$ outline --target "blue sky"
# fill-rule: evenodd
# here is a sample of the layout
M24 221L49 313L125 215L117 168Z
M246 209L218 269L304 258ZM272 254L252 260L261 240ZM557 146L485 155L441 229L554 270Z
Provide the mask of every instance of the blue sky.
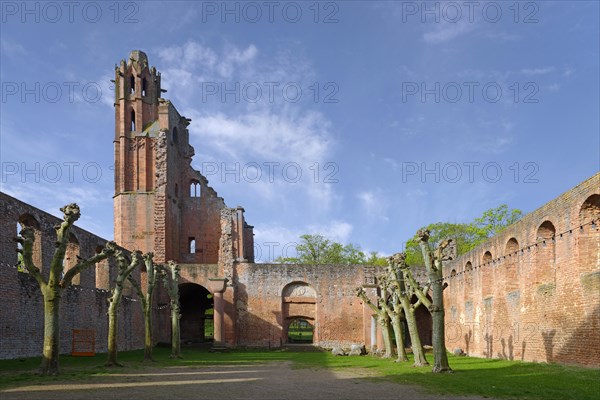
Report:
M399 250L420 226L439 221L465 222L502 203L530 212L597 172L600 160L599 117L599 3L595 1L529 2L365 2L122 2L74 2L70 9L61 2L2 2L1 40L1 138L2 190L55 215L65 203L76 201L82 208L81 226L104 237L112 239L113 149L114 115L110 83L116 64L134 49L146 51L150 63L161 72L166 95L192 123L189 128L196 155L192 165L203 172L229 206L244 205L247 221L255 226L260 262L281 254L281 248L304 233L320 233L332 239L388 254Z

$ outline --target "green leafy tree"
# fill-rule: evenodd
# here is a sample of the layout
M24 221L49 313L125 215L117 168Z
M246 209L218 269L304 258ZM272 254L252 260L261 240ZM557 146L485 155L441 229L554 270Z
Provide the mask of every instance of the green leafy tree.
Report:
M370 265L384 266L383 267L387 266L387 258L384 256L375 251L371 251L369 254L368 258L366 259L365 264Z
M495 235L503 231L508 226L516 222L522 218L523 214L521 210L517 209L509 209L506 204L503 204L498 207L485 211L481 217L474 220L474 227L477 237L482 241Z
M344 245L340 243L332 241L319 234L309 235L311 234L300 235L300 244L296 247L297 257L280 257L275 260L276 262L285 263L310 264L364 264L368 261L365 254L357 244L348 244Z
M482 216L469 223L455 223L439 222L430 224L425 227L430 233L429 243L435 244L446 238L452 238L456 246L458 255L464 254L489 238L499 233L511 224L519 220L523 215L521 210L515 209L509 209L505 203L498 207L490 209L484 212ZM406 242L406 260L407 264L416 266L424 264L422 253L419 243L419 239L416 235Z

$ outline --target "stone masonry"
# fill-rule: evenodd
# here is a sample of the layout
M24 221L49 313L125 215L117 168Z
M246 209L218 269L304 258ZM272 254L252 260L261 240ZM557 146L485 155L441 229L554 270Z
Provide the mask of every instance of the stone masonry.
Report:
M289 323L301 319L313 327L313 343L325 347L360 345L382 348L382 336L370 309L354 295L354 289L362 285L370 298L375 299L378 267L358 265L287 265L254 263L254 228L246 222L242 206L228 207L200 173L190 166L195 149L189 144L188 119L180 115L171 102L162 98L161 77L142 51L134 51L115 68L115 172L114 225L115 241L126 250L154 251L156 262L176 261L181 267L182 337L185 342L205 341L206 310L214 309L214 341L220 345L276 348L287 344ZM475 356L599 365L600 249L600 173L523 218L492 239L443 267L448 287L445 292L447 346L451 350L458 347ZM43 317L40 292L28 274L16 270L17 224L31 226L36 230L34 261L39 265L49 265L54 243L57 218L9 196L0 193L0 297L4 305L0 310L0 359L39 355L41 350ZM70 352L70 329L95 329L97 352L106 348L108 290L116 272L111 260L84 272L63 297L61 352ZM128 288L121 312L119 348L123 350L143 347L143 326L141 310L134 291ZM78 254L88 257L107 241L75 226L67 253L66 268ZM170 341L169 298L160 286L155 297L155 341ZM417 311L422 344L431 344L431 317L422 306ZM145 272L136 271L136 278L145 281Z

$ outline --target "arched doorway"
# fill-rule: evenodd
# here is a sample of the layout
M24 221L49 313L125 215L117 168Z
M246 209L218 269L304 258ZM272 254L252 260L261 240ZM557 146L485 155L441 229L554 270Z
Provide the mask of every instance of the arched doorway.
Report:
M290 320L287 328L287 343L309 344L313 343L314 332L314 328L312 324L309 320L302 318L295 318Z
M288 284L283 288L282 293L283 341L287 343L313 343L318 341L318 334L315 330L316 306L317 295L315 290L305 282L298 281Z
M195 343L212 340L213 336L213 296L206 288L200 285L192 283L184 283L179 286L179 292L181 312L180 326L182 343L190 342Z

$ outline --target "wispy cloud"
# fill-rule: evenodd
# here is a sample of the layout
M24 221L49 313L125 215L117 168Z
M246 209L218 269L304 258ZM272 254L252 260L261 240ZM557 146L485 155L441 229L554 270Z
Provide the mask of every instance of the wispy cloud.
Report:
M425 42L431 44L438 44L447 42L464 35L474 30L476 26L472 23L464 22L451 23L447 22L442 22L435 25L434 30L424 33L422 37Z
M0 41L0 50L3 56L14 58L12 57L24 57L28 55L27 50L21 44L3 37Z
M381 188L377 188L369 191L363 191L357 194L356 196L359 200L364 211L369 218L376 218L387 222L390 219L387 215L387 210L389 207L390 203Z
M550 73L554 71L555 69L554 67L550 66L551 67L533 68L526 68L521 70L520 72L521 74L530 75L542 75Z

